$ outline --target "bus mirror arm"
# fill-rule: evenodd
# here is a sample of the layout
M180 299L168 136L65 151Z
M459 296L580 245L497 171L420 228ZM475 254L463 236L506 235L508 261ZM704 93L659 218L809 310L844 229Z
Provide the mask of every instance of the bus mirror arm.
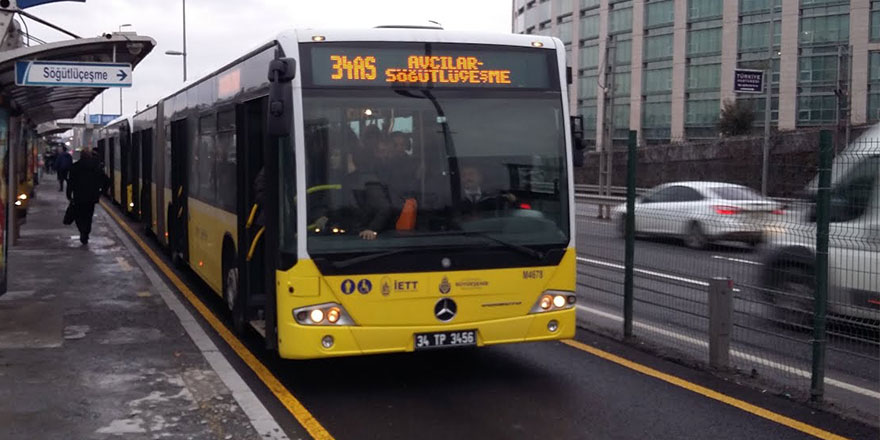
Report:
M295 77L296 61L291 58L275 58L269 65L268 77L270 82L270 88L267 120L268 124L267 131L270 136L281 137L289 135L291 131L293 98L292 93L292 81Z
M270 62L268 76L269 83L280 83L278 82L289 83L294 79L296 74L296 60L292 58L276 58Z

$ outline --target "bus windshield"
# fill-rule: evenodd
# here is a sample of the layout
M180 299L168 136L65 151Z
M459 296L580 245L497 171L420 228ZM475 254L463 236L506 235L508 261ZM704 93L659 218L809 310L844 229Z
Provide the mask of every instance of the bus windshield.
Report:
M568 197L562 99L558 91L525 91L374 88L356 90L304 89L303 96L307 191L308 249L311 256L328 258L430 247L456 248L506 246L513 250L567 246L569 239Z

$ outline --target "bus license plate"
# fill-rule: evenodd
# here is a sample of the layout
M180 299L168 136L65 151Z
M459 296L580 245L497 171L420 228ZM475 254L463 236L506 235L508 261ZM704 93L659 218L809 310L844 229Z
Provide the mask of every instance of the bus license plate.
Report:
M453 331L415 334L414 350L419 350L446 347L473 346L476 345L476 330L463 330L461 331Z

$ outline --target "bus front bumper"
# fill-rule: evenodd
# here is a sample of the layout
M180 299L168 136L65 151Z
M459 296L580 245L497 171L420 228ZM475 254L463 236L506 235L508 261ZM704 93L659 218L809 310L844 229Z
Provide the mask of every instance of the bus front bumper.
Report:
M415 334L472 330L476 330L476 346L481 346L510 343L568 339L574 337L576 326L575 308L570 309L495 320L466 323L428 326L399 326L391 327L369 326L305 326L292 322L286 322L279 325L278 344L279 355L286 359L306 359L415 351ZM325 347L328 337L332 338L332 346ZM551 321L555 322L556 331L551 331Z

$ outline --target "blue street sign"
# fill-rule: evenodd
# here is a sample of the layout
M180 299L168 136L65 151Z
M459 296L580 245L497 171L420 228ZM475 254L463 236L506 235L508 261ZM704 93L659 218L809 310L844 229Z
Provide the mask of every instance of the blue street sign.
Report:
M132 87L132 65L125 63L95 63L60 61L17 61L16 66L16 85L23 86L58 87L94 87L98 88L117 87Z
M105 125L119 117L121 115L113 114L90 114L89 117L89 123L96 125Z

